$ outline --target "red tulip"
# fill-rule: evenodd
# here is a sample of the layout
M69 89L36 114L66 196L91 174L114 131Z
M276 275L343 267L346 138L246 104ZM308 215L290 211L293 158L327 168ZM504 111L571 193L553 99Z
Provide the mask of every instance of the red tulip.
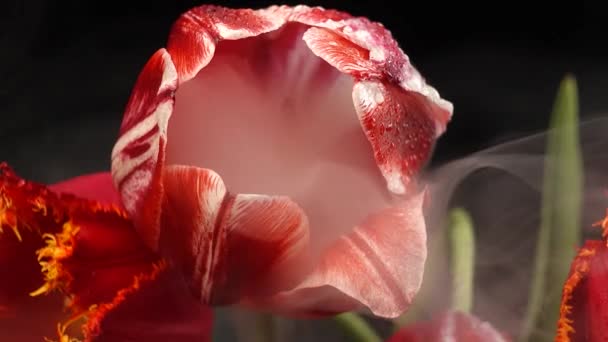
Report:
M200 6L182 15L173 26L167 46L154 54L141 72L129 101L112 158L112 175L126 209L147 246L181 270L192 293L206 305L241 304L296 315L321 315L367 307L378 316L393 317L403 313L420 287L426 254L426 236L422 209L424 185L416 183L416 174L429 157L435 140L444 132L453 107L426 83L383 25L341 12L319 8L277 6L256 10Z
M151 341L174 339L198 341L209 339L211 328L211 317L208 309L192 301L160 258L143 244L123 209L112 203L117 197L108 174L89 175L50 187L22 180L4 164L0 164L0 280L0 335L3 340L38 341L58 333L61 342L71 341L68 335L83 335L88 340L116 340L133 339Z
M597 224L603 227L603 240L587 240L578 253L571 265L570 273L565 283L562 294L562 300L558 324L556 342L573 342L584 341L595 342L608 340L608 289L608 249L607 245L608 229L608 211L606 218Z
M505 342L510 341L505 336L494 329L489 323L481 321L475 316L465 313L457 311L449 311L429 321L414 323L403 328L388 340L388 342L491 342Z

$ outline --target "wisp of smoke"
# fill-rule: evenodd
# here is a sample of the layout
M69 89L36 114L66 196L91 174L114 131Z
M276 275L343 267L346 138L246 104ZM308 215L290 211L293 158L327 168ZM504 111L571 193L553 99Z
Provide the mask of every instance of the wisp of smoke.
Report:
M435 262L427 268L423 289L430 288L432 301L424 309L433 312L444 309L449 305L449 284L446 247L433 243L446 224L445 219L450 208L463 207L470 213L474 222L476 242L475 287L473 312L483 319L491 322L499 329L513 336L518 336L525 314L534 261L536 242L540 224L541 198L546 156L545 151L548 131L502 144L447 163L429 171L425 176L430 188L430 205L427 209L430 253L439 258L440 262ZM598 233L591 228L592 223L602 218L608 205L608 174L608 140L604 137L608 129L608 117L598 117L582 122L579 130L583 162L584 186L581 226L583 237ZM557 196L569 196L568 192Z

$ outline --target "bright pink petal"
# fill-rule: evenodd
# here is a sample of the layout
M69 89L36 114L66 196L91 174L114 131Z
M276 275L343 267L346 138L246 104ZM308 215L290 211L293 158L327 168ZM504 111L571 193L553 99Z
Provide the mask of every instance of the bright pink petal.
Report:
M97 173L80 176L48 186L50 187L48 188L57 193L66 193L90 200L94 200L106 204L111 204L120 205L121 201L120 195L114 186L111 174L108 172L100 172L102 173Z
M421 284L426 255L426 242L425 225L421 210L424 195L420 194L394 207L372 214L350 234L340 239L326 251L317 267L297 289L278 295L267 303L261 302L256 304L263 306L276 306L278 310L289 314L322 315L337 313L357 309L363 305L368 308L376 315L384 317L395 317L401 314L411 303Z
M506 342L510 340L494 329L491 324L481 321L477 317L464 313L451 311L440 315L432 320L427 322L421 322L412 324L405 327L388 340L388 342L492 342Z
M171 257L172 261L188 276L190 289L205 303L220 304L231 304L243 297L263 295L294 286L298 274L302 274L306 270L294 268L302 266L308 239L308 227L306 219L298 206L285 197L256 195L233 195L228 193L220 177L210 170L184 166L172 166L167 168L164 178L165 198L163 203L161 235L168 245L161 245Z

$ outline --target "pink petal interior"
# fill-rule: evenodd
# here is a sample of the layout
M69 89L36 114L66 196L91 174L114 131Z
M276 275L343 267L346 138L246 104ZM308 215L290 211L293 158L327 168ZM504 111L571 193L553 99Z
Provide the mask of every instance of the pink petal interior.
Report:
M424 196L424 192L392 207L373 214L366 219L349 234L342 237L326 250L314 271L294 290L281 293L267 301L254 302L253 306L262 306L279 307L284 313L308 316L332 314L354 310L363 305L371 310L373 314L384 317L396 317L409 307L421 284L426 255L426 239L424 218L421 213Z
M168 133L167 164L182 164L199 166L215 170L221 177L231 193L253 193L288 196L301 206L308 217L311 229L311 241L317 243L313 247L320 251L341 234L349 231L371 213L387 207L390 201L385 182L376 164L371 147L363 132L353 105L351 77L340 73L312 53L301 38L306 27L299 24L288 24L284 28L257 37L219 43L214 58L195 78L180 85L176 95L175 110L170 120Z

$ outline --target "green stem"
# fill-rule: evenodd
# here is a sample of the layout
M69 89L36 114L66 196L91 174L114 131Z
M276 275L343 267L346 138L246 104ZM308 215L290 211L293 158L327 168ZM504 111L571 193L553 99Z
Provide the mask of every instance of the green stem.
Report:
M274 318L271 314L263 313L257 313L255 319L255 323L256 327L255 331L256 335L255 341L260 342L273 342L276 340L275 335L275 322Z
M348 334L354 341L361 342L381 342L382 340L363 318L358 315L354 313L344 313L334 317L334 320L340 325L344 332Z
M568 274L571 262L575 255L575 246L579 245L583 178L581 150L578 132L578 93L575 79L568 75L562 82L555 102L547 144L547 156L545 164L540 230L537 242L536 256L526 315L520 339L521 342L534 341L552 341L556 322L559 316L561 291Z
M450 240L452 285L452 309L468 313L472 310L473 296L475 245L474 231L472 221L468 213L463 209L458 208L451 211L450 216L449 236Z

